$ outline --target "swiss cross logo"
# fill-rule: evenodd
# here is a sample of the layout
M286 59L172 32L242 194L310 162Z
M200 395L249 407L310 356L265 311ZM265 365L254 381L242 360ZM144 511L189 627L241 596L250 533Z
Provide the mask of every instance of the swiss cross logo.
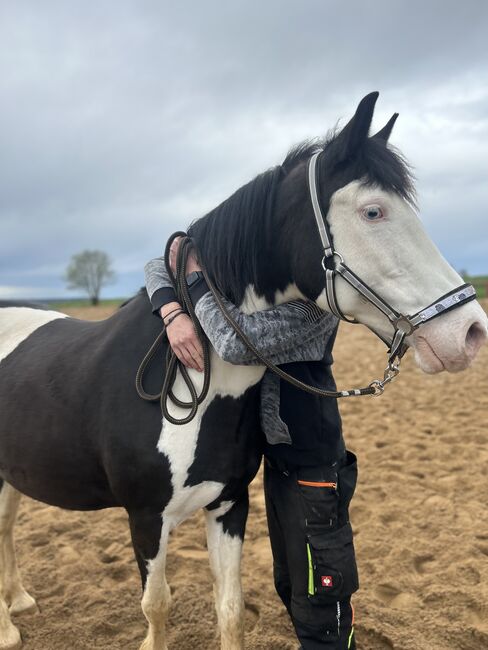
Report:
M321 585L324 587L328 588L332 588L333 586L333 580L332 576L321 576Z

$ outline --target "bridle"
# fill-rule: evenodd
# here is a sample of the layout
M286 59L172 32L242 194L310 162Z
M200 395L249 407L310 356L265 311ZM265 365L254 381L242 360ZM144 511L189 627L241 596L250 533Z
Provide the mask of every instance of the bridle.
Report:
M388 363L383 380L374 380L371 385L377 389L377 394L381 394L386 384L392 381L399 373L399 364L408 347L405 340L409 336L420 326L449 311L465 304L477 296L472 284L466 283L445 294L413 315L400 313L381 297L348 267L343 257L334 247L333 240L327 220L322 211L320 204L317 181L317 163L322 150L313 154L308 163L308 182L312 206L323 249L322 266L325 272L325 294L331 312L342 320L355 323L354 319L347 318L338 305L335 288L335 280L339 275L351 286L386 316L394 328L394 334L391 343L375 332L388 347Z
M221 295L203 266L202 271L211 292L225 319L251 352L271 371L297 388L320 397L336 398L369 395L381 395L386 387L399 373L400 361L408 346L404 340L421 325L475 298L475 291L471 284L464 284L440 298L412 316L400 313L378 295L347 266L341 254L335 250L328 223L321 210L317 186L317 161L322 151L317 151L308 162L308 180L312 205L323 248L322 266L326 277L325 291L330 311L340 319L351 322L357 322L346 317L339 308L335 292L335 278L339 275L385 315L393 325L394 333L391 343L380 336L389 348L388 364L382 380L374 380L365 387L347 390L327 390L308 385L287 373L267 359L248 338L240 326L228 311ZM169 237L164 255L168 274L173 284L177 298L185 312L190 316L204 351L204 379L201 390L198 392L187 370L179 361L169 345L162 390L157 394L146 393L143 385L145 372L166 337L165 328L161 331L141 362L136 375L136 390L143 400L153 402L159 401L164 419L174 424L181 425L189 423L196 415L198 407L206 398L210 384L210 365L209 344L197 319L186 281L186 262L193 243L186 233L178 232ZM178 368L190 394L190 401L179 400L174 394L173 388ZM170 247L176 237L182 237L177 256L176 273L172 272L168 262ZM189 411L187 415L182 417L172 416L168 409L168 400L181 409Z

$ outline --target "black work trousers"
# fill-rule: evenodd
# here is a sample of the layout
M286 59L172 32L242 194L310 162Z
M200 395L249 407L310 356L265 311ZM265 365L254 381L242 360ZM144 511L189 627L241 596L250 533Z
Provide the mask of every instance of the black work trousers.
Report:
M356 486L357 468L355 455L347 451L346 457L333 465L290 469L278 467L268 460L265 464L264 482L268 524L273 556L275 587L289 613L303 650L355 650L354 619L351 596L359 587L348 508Z

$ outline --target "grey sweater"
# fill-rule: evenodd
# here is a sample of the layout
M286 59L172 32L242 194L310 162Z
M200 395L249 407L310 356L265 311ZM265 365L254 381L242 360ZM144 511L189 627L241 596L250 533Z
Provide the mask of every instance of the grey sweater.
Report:
M339 319L321 310L314 303L300 300L293 301L268 309L250 314L242 313L231 301L225 300L226 308L255 346L274 364L287 364L292 362L321 361L326 356L328 343L335 335ZM211 293L207 291L196 301L195 310L203 329L217 353L225 361L239 365L260 365L259 361L248 349L222 315ZM291 444L291 437L287 426L280 416L280 378L267 370L261 384L261 424L269 445ZM175 299L171 282L165 268L164 258L160 257L149 261L145 267L146 289L155 313L165 304Z

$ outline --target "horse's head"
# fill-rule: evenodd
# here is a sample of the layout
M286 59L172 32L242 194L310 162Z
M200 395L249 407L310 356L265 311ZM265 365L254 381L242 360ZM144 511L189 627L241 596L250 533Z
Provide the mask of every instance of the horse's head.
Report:
M333 240L333 249L339 254L324 260L324 267L336 268L341 258L360 280L399 314L412 316L461 285L463 281L457 272L447 263L426 233L414 209L414 192L408 168L401 156L386 144L397 115L376 135L369 137L369 130L378 93L372 93L361 101L352 120L327 143L317 159L316 167L319 210L326 216L328 235ZM406 341L414 350L417 363L425 372L434 373L446 370L453 372L463 370L471 363L487 336L487 317L478 302L470 301L422 325L407 337ZM320 307L330 310L330 287L327 297L325 272L321 264L324 246L320 239L309 193L310 187L296 194L297 186L305 187L304 180L310 173L308 160L304 160L290 171L280 198L297 203L290 195L292 191L303 200L305 191L308 195L302 227L294 242L293 277L302 293L315 300ZM391 341L394 333L393 322L340 275L336 274L334 280L337 303L341 312L364 324L385 340Z

